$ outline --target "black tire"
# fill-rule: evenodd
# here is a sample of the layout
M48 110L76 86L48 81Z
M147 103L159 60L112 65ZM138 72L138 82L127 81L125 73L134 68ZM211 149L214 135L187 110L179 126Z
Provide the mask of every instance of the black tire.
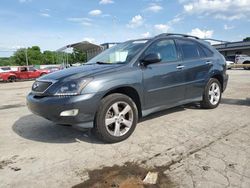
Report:
M8 79L9 82L15 82L16 81L16 77L14 76L10 76Z
M248 66L247 67L243 67L245 71L246 70L250 70L250 61L247 61L242 64L247 64Z
M203 96L203 100L201 102L201 107L207 109L213 109L217 107L220 103L222 94L222 88L220 83L217 79L213 78L211 78L208 82L205 88ZM209 91L211 87L211 86L214 82L215 83L218 85L220 94L219 95L219 99L217 103L216 104L212 104L210 100Z
M136 126L138 119L138 112L137 107L133 100L129 97L127 95L116 93L109 95L102 99L95 118L95 123L93 131L97 138L105 142L109 143L113 143L122 141L128 138L133 132ZM106 127L105 122L106 115L108 111L114 103L124 102L130 106L132 111L129 112L133 112L132 119L132 124L128 130L125 135L119 136L115 136L110 133L109 132Z

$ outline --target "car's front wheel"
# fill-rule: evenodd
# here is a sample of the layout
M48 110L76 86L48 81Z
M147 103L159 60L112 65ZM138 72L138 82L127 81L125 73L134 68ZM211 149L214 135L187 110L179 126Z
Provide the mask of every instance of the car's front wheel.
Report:
M221 89L221 85L219 81L217 79L211 78L207 84L205 88L203 96L203 101L202 99L201 105L203 108L210 109L216 108L219 104L221 100L222 91Z
M96 115L95 122L94 132L97 137L102 140L110 143L119 142L129 137L133 132L136 126L138 119L138 111L136 105L132 99L126 95L116 93L106 96L108 97L103 98L100 105Z

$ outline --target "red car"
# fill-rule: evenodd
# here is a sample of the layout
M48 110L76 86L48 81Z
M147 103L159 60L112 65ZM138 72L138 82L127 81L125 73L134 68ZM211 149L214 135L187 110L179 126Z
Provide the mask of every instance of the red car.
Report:
M8 72L4 72L0 73L0 81L10 81L12 82L18 79L22 80L29 79L34 79L49 73L51 71L47 70L40 70L36 69L32 66L19 66L21 67L17 67L17 70Z
M12 82L16 80L16 75L14 73L8 72L0 72L0 81L8 81Z
M17 67L17 70L16 71L12 71L10 72L15 74L17 79L34 79L49 73L49 71L47 70L41 70L37 69L32 66L20 66L22 67Z

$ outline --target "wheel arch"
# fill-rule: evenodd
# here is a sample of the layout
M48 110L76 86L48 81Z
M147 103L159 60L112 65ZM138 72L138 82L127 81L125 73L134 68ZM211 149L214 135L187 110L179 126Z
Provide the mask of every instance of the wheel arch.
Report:
M44 72L42 72L41 71L40 76L46 75L48 73Z
M10 74L9 76L8 74L8 79L10 79L11 77L15 77L13 78L17 79L17 76L14 74Z
M137 90L134 88L130 86L121 86L119 87L113 88L111 89L106 93L104 95L102 98L103 98L111 94L118 93L126 95L132 99L135 103L137 107L138 111L139 118L142 117L142 109L140 96Z
M250 64L250 61L248 60L247 60L242 63L244 64Z
M220 74L215 74L210 77L216 79L220 82L221 85L221 88L223 88L224 80L222 75Z

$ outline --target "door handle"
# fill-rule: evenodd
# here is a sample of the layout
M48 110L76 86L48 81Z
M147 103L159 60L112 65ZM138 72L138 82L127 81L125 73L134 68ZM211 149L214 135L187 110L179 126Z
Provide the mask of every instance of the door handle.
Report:
M183 65L179 65L175 68L178 69L182 69L186 66Z
M212 65L212 61L206 61L207 66L208 65Z

